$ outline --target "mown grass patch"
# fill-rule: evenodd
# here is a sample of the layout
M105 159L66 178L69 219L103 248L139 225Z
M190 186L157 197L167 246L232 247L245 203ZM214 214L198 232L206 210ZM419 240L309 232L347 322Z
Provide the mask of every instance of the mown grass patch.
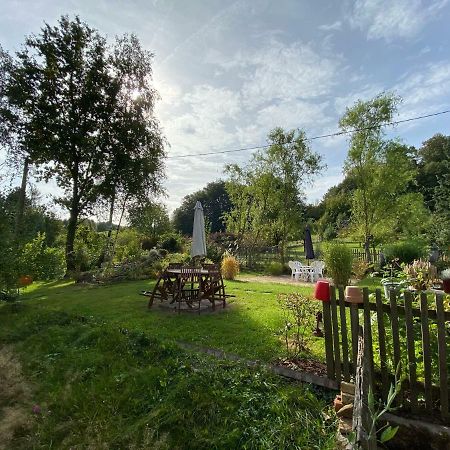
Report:
M284 348L280 333L284 327L281 309L277 301L277 295L298 292L312 295L312 287L272 283L237 281L226 281L227 292L236 296L229 299L229 307L215 314L203 313L199 315L195 314L160 311L156 306L148 311L146 298L137 294L142 290L150 290L153 286L153 281L141 281L99 286L78 285L65 283L59 287L57 283L42 284L25 293L22 297L26 303L47 309L56 310L96 317L120 326L143 331L164 341L181 341L219 349L253 360L271 361L284 355ZM323 339L312 337L311 344L312 357L323 359L324 352Z
M260 368L250 369L238 363L221 361L186 351L143 332L120 326L116 323L87 317L83 315L37 307L30 303L14 307L10 305L0 306L0 344L13 346L23 365L25 374L35 386L33 401L41 407L33 429L23 438L32 443L33 448L153 448L168 449L303 448L334 449L335 423L325 421L323 413L326 403L308 387L286 382Z

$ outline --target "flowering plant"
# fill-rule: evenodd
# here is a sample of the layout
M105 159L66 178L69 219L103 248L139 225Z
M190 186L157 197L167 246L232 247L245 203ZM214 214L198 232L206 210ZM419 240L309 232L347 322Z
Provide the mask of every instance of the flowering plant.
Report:
M403 270L407 277L410 284L414 289L419 290L425 290L431 287L437 278L437 271L436 267L429 262L420 259L418 260L414 260L412 264L405 265Z

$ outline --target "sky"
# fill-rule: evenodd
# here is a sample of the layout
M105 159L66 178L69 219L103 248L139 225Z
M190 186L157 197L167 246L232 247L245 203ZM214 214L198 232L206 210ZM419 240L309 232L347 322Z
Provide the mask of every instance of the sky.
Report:
M161 97L155 109L168 142L166 168L166 197L160 199L173 211L181 202L184 196L204 187L209 182L223 177L224 165L230 163L245 164L251 158L252 151L198 157L178 158L183 155L263 145L270 130L279 125L286 129L301 128L310 137L338 131L338 122L346 108L359 99L367 100L385 90L393 91L403 99L398 112L398 120L450 109L450 0L303 0L239 0L234 2L220 0L139 0L129 1L103 0L40 0L26 1L0 0L0 45L12 52L19 49L26 35L38 32L44 21L54 25L62 14L77 15L112 41L115 35L135 32L146 49L154 53L154 83ZM317 202L329 188L343 180L342 170L348 147L347 137L336 137L311 141L311 148L322 155L327 167L304 191L307 202ZM450 113L397 126L388 134L416 147L437 132L450 135ZM44 194L55 192L55 186L39 185Z

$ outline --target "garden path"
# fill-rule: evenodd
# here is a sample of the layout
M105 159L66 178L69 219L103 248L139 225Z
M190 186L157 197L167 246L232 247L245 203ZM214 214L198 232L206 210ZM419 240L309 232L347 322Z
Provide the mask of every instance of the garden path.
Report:
M268 283L272 283L285 284L296 285L306 287L310 287L314 286L314 283L293 280L290 275L273 276L267 275L252 275L247 274L243 275L239 275L237 279L241 281L255 282Z

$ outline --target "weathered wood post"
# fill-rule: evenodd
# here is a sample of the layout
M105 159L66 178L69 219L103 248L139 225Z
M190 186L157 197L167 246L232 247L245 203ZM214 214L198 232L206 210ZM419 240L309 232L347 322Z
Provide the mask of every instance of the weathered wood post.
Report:
M368 405L368 401L369 387L371 386L370 357L370 353L364 351L365 344L364 339L364 329L359 325L358 340L358 349L356 373L355 388L355 400L353 412L353 429L355 433L355 444L353 448L367 450L376 450L377 448L375 432L371 437L370 433L372 425L372 420Z

